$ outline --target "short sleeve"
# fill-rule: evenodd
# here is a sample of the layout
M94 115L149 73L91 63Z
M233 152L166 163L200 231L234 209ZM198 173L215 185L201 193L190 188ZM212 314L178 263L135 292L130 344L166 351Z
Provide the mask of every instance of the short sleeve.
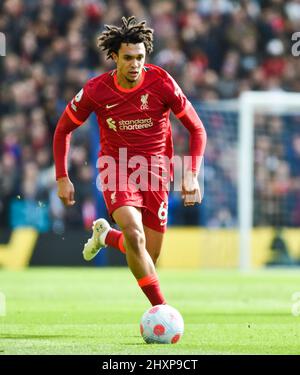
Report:
M94 110L95 105L90 96L88 92L89 90L89 84L87 83L74 97L68 104L66 108L67 113L70 118L75 124L80 125L85 121Z
M186 97L177 83L167 72L167 75L164 81L164 85L165 99L166 103L168 106L177 117L183 112L184 112L188 101Z

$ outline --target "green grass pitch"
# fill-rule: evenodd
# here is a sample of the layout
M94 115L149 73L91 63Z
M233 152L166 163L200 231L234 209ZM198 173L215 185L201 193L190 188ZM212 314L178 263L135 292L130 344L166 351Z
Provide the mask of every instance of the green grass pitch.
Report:
M185 333L181 341L174 345L146 345L139 334L139 321L144 311L150 307L146 298L139 289L135 280L127 268L30 268L20 272L0 271L0 291L6 295L7 314L0 318L0 354L198 354L300 354L300 316L296 317L291 314L293 292L300 291L300 273L296 270L266 270L242 274L237 271L159 270L161 285L168 302L182 313L185 323Z

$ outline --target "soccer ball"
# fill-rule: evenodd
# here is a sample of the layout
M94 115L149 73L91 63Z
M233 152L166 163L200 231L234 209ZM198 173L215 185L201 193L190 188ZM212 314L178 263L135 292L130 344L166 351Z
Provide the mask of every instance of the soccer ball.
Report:
M154 343L169 344L173 344L178 342L182 336L184 331L184 322L182 317L180 313L174 308L168 305L156 305L145 312L141 318L140 329L141 334L145 342L149 344Z

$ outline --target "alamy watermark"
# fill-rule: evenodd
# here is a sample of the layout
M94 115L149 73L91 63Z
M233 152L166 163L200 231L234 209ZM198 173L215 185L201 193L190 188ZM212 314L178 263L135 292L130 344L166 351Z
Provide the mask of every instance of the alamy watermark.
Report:
M0 317L6 315L6 298L4 293L0 292Z
M300 291L293 293L292 297L292 301L293 303L291 308L291 312L293 316L297 317L300 316Z
M295 32L293 33L291 38L294 43L293 44L291 50L292 55L296 57L299 57L300 55L300 30L299 32Z
M204 193L204 160L202 157L180 156L176 155L170 158L164 155L153 155L148 158L141 155L136 155L128 157L127 152L127 148L119 148L118 161L113 157L108 155L100 156L97 161L97 169L100 170L96 183L97 187L100 191L116 191L127 191L128 186L133 187L137 190L144 191L182 191L183 187L183 183L186 183L186 176L187 172L195 168L196 166L201 165L200 172L197 177L202 197Z
M6 38L4 33L0 32L0 56L6 56Z

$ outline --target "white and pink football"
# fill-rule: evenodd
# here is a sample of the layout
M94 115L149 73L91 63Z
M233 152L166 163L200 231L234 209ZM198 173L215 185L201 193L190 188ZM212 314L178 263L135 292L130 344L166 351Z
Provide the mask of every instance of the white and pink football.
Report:
M156 305L151 308L144 313L141 320L140 327L140 331L143 338L145 342L149 344L154 343L169 344L173 344L178 342L181 338L183 334L184 330L184 322L182 317L180 313L174 308L168 305Z

